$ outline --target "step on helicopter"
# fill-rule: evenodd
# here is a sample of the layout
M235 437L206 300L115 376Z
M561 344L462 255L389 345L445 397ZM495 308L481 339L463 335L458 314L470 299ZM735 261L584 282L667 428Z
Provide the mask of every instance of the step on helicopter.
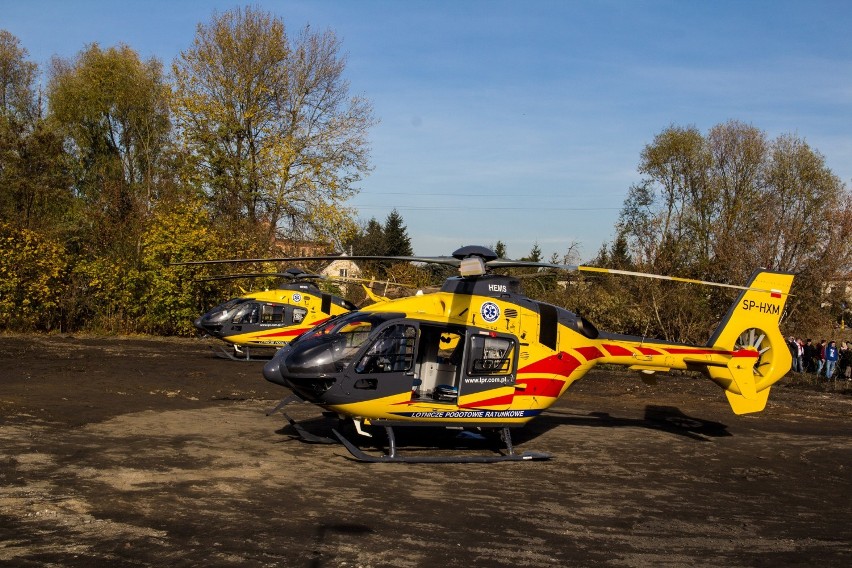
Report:
M459 268L459 275L447 279L439 292L396 299L361 308L321 323L281 349L263 368L264 378L293 391L275 410L295 400L312 403L353 423L358 433L369 436L376 427L386 432L388 451L382 455L367 454L336 429L332 432L356 459L368 462L488 462L550 459L549 453L527 451L517 454L511 442L511 429L523 426L553 405L575 381L599 364L624 366L645 376L676 370L700 371L723 390L734 413L741 414L764 410L771 386L788 372L792 359L778 325L793 281L793 274L758 269L744 286L602 268L500 259L486 247L468 246L456 250L451 257L395 257L399 261L445 264ZM705 345L690 345L602 331L576 313L523 296L518 278L492 273L492 269L524 266L579 272L620 274L739 289L740 295ZM462 456L403 456L397 451L394 427L423 426L499 432L506 449L495 455ZM320 441L300 428L296 429L309 441ZM292 261L296 258L241 260ZM354 257L373 261L388 257ZM327 257L306 257L302 260L319 260Z
M232 352L225 347L215 352L219 355L234 360L251 360L253 348L278 349L299 335L330 318L357 309L356 305L346 299L323 292L314 283L327 277L316 274L311 274L297 268L291 268L279 273L254 273L207 277L198 281L252 278L277 276L282 279L275 289L247 292L209 310L194 321L194 326L201 332L231 345ZM376 295L369 287L363 286L369 298L376 302L388 300L383 296ZM352 278L333 278L334 280L359 281L367 280Z

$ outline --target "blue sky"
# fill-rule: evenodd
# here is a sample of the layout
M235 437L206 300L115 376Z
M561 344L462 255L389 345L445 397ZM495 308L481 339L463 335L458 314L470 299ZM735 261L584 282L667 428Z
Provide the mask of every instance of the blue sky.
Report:
M379 123L371 132L373 172L360 183L361 194L352 201L362 218L383 221L394 206L403 217L417 255L443 255L462 245L506 243L509 257L524 257L537 242L546 258L577 242L584 262L614 236L614 226L630 185L638 181L637 165L642 148L668 125L694 125L704 132L733 118L764 130L770 137L794 133L825 157L827 165L848 186L852 180L852 5L847 1L513 1L326 1L263 1L250 3L281 17L292 34L307 24L318 30L332 29L341 38L352 93L371 99ZM145 58L156 56L167 65L192 43L198 23L208 23L212 15L245 4L219 1L94 1L0 0L0 26L18 37L33 61L45 67L53 55L71 58L90 42L106 47L125 42Z

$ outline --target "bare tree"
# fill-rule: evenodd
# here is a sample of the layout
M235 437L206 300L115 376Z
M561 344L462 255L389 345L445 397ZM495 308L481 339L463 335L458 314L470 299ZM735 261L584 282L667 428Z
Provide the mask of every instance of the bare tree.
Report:
M849 191L827 167L823 158L802 140L787 134L770 141L761 130L733 120L715 127L705 137L694 128L668 127L643 150L639 170L645 177L631 188L620 217L619 229L626 239L635 261L642 269L741 284L755 268L762 266L797 273L796 294L787 307L814 325L813 306L820 306L819 297L830 278L849 272L852 249L847 245L852 229ZM712 291L698 301L699 294L676 295L669 283L651 283L638 291L659 323L676 322L664 335L673 339L686 339L699 331L698 321L721 316L730 299Z

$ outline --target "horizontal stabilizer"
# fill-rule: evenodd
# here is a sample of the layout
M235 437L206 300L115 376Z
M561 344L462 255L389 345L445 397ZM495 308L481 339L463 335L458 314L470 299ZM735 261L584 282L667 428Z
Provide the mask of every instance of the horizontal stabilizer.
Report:
M765 409L768 399L770 388L768 387L763 390L757 392L753 398L747 398L741 395L732 392L728 390L725 391L728 401L734 413L740 415L750 413L759 412Z

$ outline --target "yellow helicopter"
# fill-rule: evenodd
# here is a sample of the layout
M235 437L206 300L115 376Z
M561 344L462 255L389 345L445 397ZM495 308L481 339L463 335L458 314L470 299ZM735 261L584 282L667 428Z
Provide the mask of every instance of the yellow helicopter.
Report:
M440 291L383 302L341 315L320 324L279 350L263 369L265 379L293 390L294 396L281 403L302 399L355 422L356 432L369 435L366 426L384 427L390 451L382 456L368 455L335 429L334 433L357 460L377 462L485 462L549 459L547 452L514 452L509 429L522 426L550 407L577 380L598 364L621 365L646 375L673 370L698 370L722 388L735 414L763 411L771 386L789 371L792 358L778 326L793 280L793 274L756 270L748 284L743 286L593 267L500 259L486 247L468 246L456 250L451 257L403 257L396 260L439 263L458 267L460 275L446 280ZM521 266L621 274L720 286L741 290L739 296L706 345L689 345L601 331L584 318L562 308L524 297L517 278L490 273L491 269ZM500 431L506 450L498 455L448 457L436 456L405 457L397 452L393 428L401 426L430 426Z
M314 282L327 279L344 282L361 282L368 299L374 302L388 301L388 297L377 294L367 284L385 284L385 295L390 284L396 287L412 287L406 284L353 277L330 277L308 273L298 268L290 268L283 272L235 274L202 278L198 281L254 278L276 276L282 279L276 288L249 292L214 307L197 318L193 323L200 332L230 344L233 352L227 349L216 351L218 355L234 360L251 361L253 348L278 349L302 333L332 317L357 309L356 305L347 299L320 291ZM199 263L176 263L175 265L205 264Z
M209 310L194 321L195 327L202 332L232 345L233 353L222 349L222 354L233 360L251 360L251 348L279 348L297 336L332 317L358 308L348 300L321 291L313 282L323 277L305 272L297 268L291 268L279 274L283 279L276 289L251 292L230 300ZM204 280L231 278L249 278L267 276L266 274L236 274L236 275L212 277Z

